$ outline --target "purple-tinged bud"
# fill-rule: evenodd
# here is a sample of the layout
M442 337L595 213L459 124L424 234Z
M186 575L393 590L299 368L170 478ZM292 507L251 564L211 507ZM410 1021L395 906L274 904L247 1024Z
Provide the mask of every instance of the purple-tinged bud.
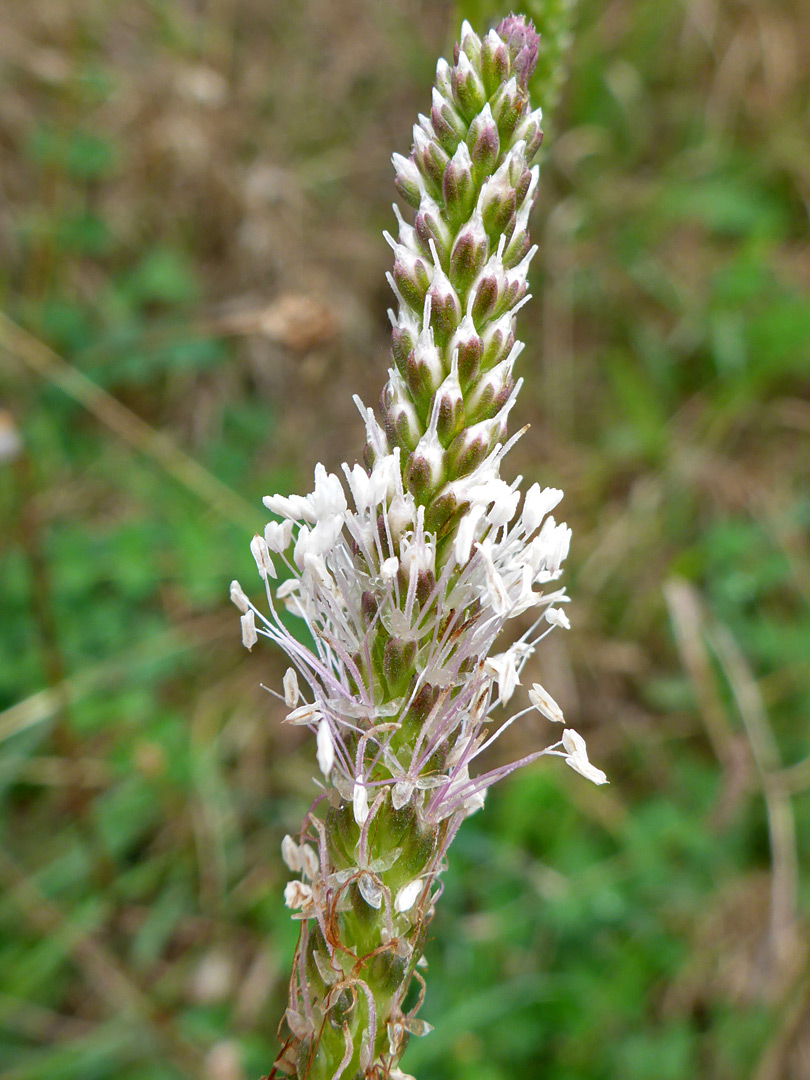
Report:
M393 445L399 445L411 451L418 443L421 433L421 428L416 411L410 400L407 387L402 377L396 369L390 369L389 380L382 391L381 410L388 440Z
M463 301L472 282L482 269L489 255L489 243L480 212L476 209L470 219L461 229L451 250L449 272L450 279Z
M476 379L480 368L483 349L482 339L478 335L471 317L468 313L462 320L448 345L448 350L451 355L457 354L459 379L463 387L468 387L471 382Z
M442 193L448 216L455 223L459 223L467 219L474 206L476 185L473 174L473 166L468 145L461 141L444 172L442 183Z
M407 488L419 502L440 486L444 479L445 467L445 451L437 435L438 407L435 397L427 430L418 441L407 461L404 479Z
M531 162L539 149L542 142L543 134L541 127L542 117L542 110L538 108L524 116L517 125L514 134L514 139L518 141L522 140L525 144L527 162Z
M540 39L531 22L523 16L511 15L501 21L495 31L505 43L509 51L512 70L522 88L526 89L529 80L536 66Z
M462 23L459 38L459 42L460 50L457 56L454 52L455 63L458 64L460 60L460 53L463 52L476 68L480 66L482 43L480 38L474 31L468 20L465 19Z
M465 426L465 405L458 374L457 358L454 357L450 372L436 392L434 401L437 415L437 431L440 442L446 447Z
M491 174L497 162L500 148L500 142L497 124L494 120L488 101L481 111L472 121L466 140L470 151L470 157L479 177L483 178Z
M414 208L418 207L424 191L424 182L413 160L404 157L397 153L393 153L392 160L395 170L395 177L394 182L398 192Z
M459 324L462 312L459 298L448 277L442 269L434 243L431 240L431 251L434 261L432 281L427 295L430 305L429 324L440 344L444 344Z
M372 593L368 591L364 591L361 595L361 611L366 625L371 625L375 620L378 610L378 602Z
M417 337L409 327L395 324L392 329L392 344L391 349L392 357L397 368L404 377L406 368L416 346Z
M434 393L442 381L444 374L441 356L434 342L432 331L428 329L420 334L415 348L407 360L406 373L406 381L418 407L426 412Z
M466 52L462 51L455 66L451 72L454 99L461 113L469 123L483 106L487 96L480 75L471 61Z
M476 327L480 327L487 322L492 314L500 303L502 292L502 273L498 273L493 269L486 269L480 276L470 292L470 301L468 305L468 311Z
M515 343L514 326L514 316L512 312L507 312L489 326L484 332L481 340L482 346L481 366L484 371L488 371L507 356Z
M424 196L414 222L415 233L426 250L430 250L430 242L434 242L440 258L445 263L448 259L453 239L453 235L438 206L429 196Z
M517 201L514 187L509 182L507 174L509 168L505 161L495 174L482 186L478 201L478 206L486 233L493 241L504 233L516 209Z
M430 283L430 272L424 259L416 255L409 249L403 245L397 245L393 271L390 279L402 301L416 311L421 311L425 296Z
M428 531L438 534L451 519L456 511L458 504L455 494L450 490L446 490L445 492L432 499L426 510L425 521L425 527Z
M500 84L506 80L508 74L510 61L508 48L506 44L494 30L490 30L481 43L480 69L487 94L491 96Z
M413 159L418 169L426 180L430 183L435 194L442 190L442 180L449 157L435 139L429 138L421 128L415 126L414 131ZM422 186L424 192L424 180Z
M522 350L522 344L517 343L510 351L507 357L484 374L477 383L465 403L469 423L491 418L501 409L508 399L513 389L512 371L515 361Z
M432 98L431 121L435 135L442 147L448 154L453 153L457 145L464 137L466 133L466 124L449 100L443 97L434 86Z
M467 475L475 470L485 458L490 448L489 442L485 440L480 431L473 432L473 428L467 428L455 438L448 451L448 456L450 471L454 477L459 478Z
M442 96L448 99L452 96L451 67L444 58L440 58L437 63L435 84Z
M490 101L491 108L503 140L510 139L524 111L526 104L526 98L525 91L521 91L516 82L515 78L511 78L507 83L501 83Z

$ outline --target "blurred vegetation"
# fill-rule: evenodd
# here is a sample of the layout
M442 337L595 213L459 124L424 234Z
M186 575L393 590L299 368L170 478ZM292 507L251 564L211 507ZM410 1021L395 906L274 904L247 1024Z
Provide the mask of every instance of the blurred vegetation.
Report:
M261 494L305 488L317 459L332 468L359 453L363 435L349 396L375 401L386 364L390 152L408 148L411 123L426 106L435 61L467 14L481 30L505 13L491 2L224 0L123 5L97 0L9 0L0 35L0 308L0 736L0 1073L5 1080L248 1080L270 1067L296 928L281 905L280 837L296 828L312 794L313 747L279 725L279 707L259 686L280 684L281 660L268 649L244 655L226 585L254 580L247 539L263 521ZM461 829L434 928L425 1016L437 1030L408 1048L404 1067L431 1080L684 1080L805 1080L810 1073L810 739L810 238L810 8L799 0L580 0L564 83L542 76L560 100L549 119L535 229L534 301L520 314L526 384L517 419L533 426L512 455L512 470L564 488L575 541L568 574L573 631L553 636L526 680L543 679L613 782L598 791L555 763L527 770L491 794L488 807ZM569 5L531 0L539 26L564 27ZM512 741L546 739L540 719Z

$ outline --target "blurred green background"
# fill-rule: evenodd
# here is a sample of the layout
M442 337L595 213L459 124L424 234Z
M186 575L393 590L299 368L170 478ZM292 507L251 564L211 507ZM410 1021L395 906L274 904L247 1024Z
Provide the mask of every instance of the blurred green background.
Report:
M233 576L255 588L248 539L263 522L262 493L307 489L315 462L355 461L364 439L350 394L375 402L386 370L389 250L379 234L392 226L392 151L407 151L416 112L427 109L434 65L467 14L481 31L507 11L488 0L458 5L427 0L150 0L7 0L0 18L0 637L0 1074L4 1080L249 1080L270 1069L296 929L281 903L280 837L296 829L313 793L314 747L280 725L280 709L259 684L280 685L283 666L270 648L244 653L226 587ZM512 474L563 487L574 540L567 571L573 631L553 635L524 681L543 680L613 783L597 790L554 761L506 781L460 832L429 945L428 997L421 1013L437 1030L409 1047L403 1065L424 1080L806 1080L810 1073L810 723L810 7L802 0L580 0L559 101L548 117L529 306L520 315L525 385L515 420L533 425L508 462ZM567 6L535 0L527 9L553 31ZM539 718L499 754L548 738Z

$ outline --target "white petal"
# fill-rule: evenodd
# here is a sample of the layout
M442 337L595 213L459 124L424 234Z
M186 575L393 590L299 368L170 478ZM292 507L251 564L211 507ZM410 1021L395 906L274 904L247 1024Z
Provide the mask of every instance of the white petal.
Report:
M559 723L565 723L563 713L559 706L550 694L539 684L535 682L529 692L529 699L536 709L549 720Z
M242 643L250 651L257 641L257 635L255 627L255 619L253 610L249 609L246 613L241 616Z
M251 541L250 548L260 574L263 579L270 577L275 579L277 575L269 552L267 543L263 537L255 535Z
M284 897L285 905L292 909L302 908L311 903L312 897L312 890L310 886L298 880L294 880L287 883L284 890Z
M232 602L242 613L247 613L250 607L248 599L246 595L243 591L238 581L235 580L230 583L230 598Z
M301 863L300 850L298 845L292 837L288 834L282 839L281 850L283 860L290 870L297 873L301 868Z
M283 678L283 687L285 704L291 709L295 708L299 695L299 688L296 670L291 667L287 669Z
M356 782L354 786L353 795L353 812L356 823L361 826L365 823L369 814L368 800L365 786L361 782Z
M380 569L380 573L383 580L389 581L395 578L399 569L399 561L396 556L392 556L383 562Z
M417 878L412 881L401 888L396 895L394 906L396 911L402 913L408 911L412 907L424 886L421 878Z
M317 759L319 767L324 776L328 777L334 765L335 755L333 742L329 723L326 718L322 718L319 723L317 735Z
M550 607L546 609L545 614L546 621L553 626L560 627L566 629L570 629L570 622L567 615L562 609Z
M598 785L608 783L606 774L591 763L588 758L585 741L574 729L566 729L563 734L562 742L567 754L565 761L576 772Z
M314 849L308 844L303 844L300 848L300 861L303 874L311 880L313 880L317 877L319 869L319 859Z
M314 704L305 704L295 709L286 716L285 722L295 726L318 723L322 718L322 714L318 707Z

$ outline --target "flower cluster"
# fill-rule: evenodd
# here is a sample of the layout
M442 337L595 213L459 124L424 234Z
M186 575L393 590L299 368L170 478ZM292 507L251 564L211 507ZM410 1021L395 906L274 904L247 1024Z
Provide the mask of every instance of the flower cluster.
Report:
M514 769L543 755L556 755L597 785L607 779L589 760L582 736L565 727L559 739L499 768L475 774L475 760L511 724L534 709L553 722L564 723L560 707L539 683L529 690L530 704L492 729L492 711L510 702L528 659L547 632L569 626L558 581L572 534L552 516L563 492L500 478L501 463L517 436L506 440L506 422L521 383L511 376L522 346L515 338L515 315L526 299L531 248L527 228L539 178L532 160L541 142L540 113L529 109L527 85L537 52L537 38L528 22L513 15L481 40L465 22L452 66L440 60L430 115L418 118L410 158L394 155L397 188L415 212L410 223L397 209L398 237L386 236L394 251L392 364L382 397L381 419L357 400L366 431L365 464L343 465L344 481L318 464L312 493L264 498L274 518L250 546L267 593L268 614L258 610L235 581L230 595L242 614L243 643L250 649L261 634L280 646L292 662L282 684L288 722L314 731L323 790L307 817L299 842L285 837L283 859L299 878L287 884L285 901L303 925L286 1016L287 1039L275 1069L307 1077L392 1076L408 1036L427 1026L400 1008L421 953L447 847L464 818L482 806L487 787ZM530 628L505 649L495 651L507 620L533 611ZM310 645L289 631L280 604L307 629Z

